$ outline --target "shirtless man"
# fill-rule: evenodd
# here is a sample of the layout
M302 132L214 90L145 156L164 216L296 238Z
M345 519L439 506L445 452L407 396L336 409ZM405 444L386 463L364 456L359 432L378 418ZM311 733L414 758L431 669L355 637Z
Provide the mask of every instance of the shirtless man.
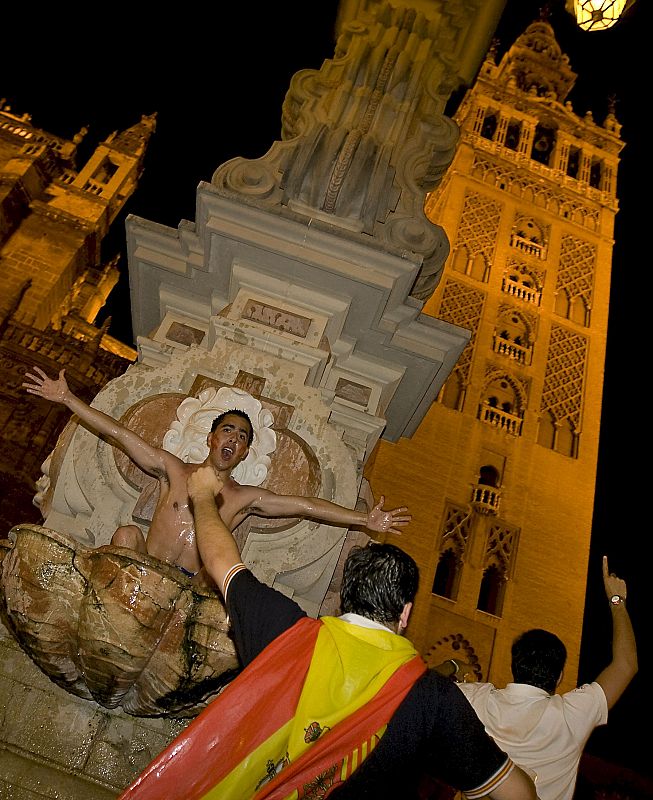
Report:
M193 517L189 507L187 478L203 465L210 465L224 484L217 500L220 516L229 530L233 531L247 516L252 514L264 517L303 517L343 527L359 526L375 532L396 533L412 519L405 507L383 511L384 497L367 513L351 510L320 498L278 494L262 487L238 484L230 474L247 456L253 437L253 427L246 413L233 409L217 417L207 438L209 453L203 464L186 463L168 451L151 445L107 414L86 404L69 389L63 368L55 381L37 366L24 376L30 381L22 384L27 392L64 405L95 433L119 448L141 469L158 480L160 489L159 497L146 538L136 524L120 526L112 536L112 544L132 549L176 566L185 574L205 583L206 575L199 575L202 566L196 542Z

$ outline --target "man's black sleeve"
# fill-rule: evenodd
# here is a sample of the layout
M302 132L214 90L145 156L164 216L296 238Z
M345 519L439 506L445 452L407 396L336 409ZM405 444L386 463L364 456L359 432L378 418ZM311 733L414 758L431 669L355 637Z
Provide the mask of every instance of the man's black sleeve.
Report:
M307 615L295 601L258 580L249 570L240 570L232 579L228 589L226 606L237 654L243 667L249 664L267 645L301 618Z
M380 742L372 753L343 785L335 789L330 796L338 800L362 800L366 798L411 800L418 797L418 785L424 773L456 789L471 790L484 784L505 764L507 757L486 732L471 705L452 681L436 672L430 670L419 679L393 715Z

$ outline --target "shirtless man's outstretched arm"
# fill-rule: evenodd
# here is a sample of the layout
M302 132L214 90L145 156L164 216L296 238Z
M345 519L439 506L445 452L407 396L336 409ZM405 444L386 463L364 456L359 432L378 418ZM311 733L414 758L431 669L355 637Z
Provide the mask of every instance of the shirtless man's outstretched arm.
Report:
M301 517L344 527L354 526L367 529L374 532L400 534L403 527L409 524L412 517L404 506L389 510L383 510L385 499L382 494L378 501L369 512L356 511L318 497L279 494L259 487L244 486L239 488L239 494L241 505L234 519L234 524L230 526L232 530L242 519L251 514L268 518ZM221 509L221 515L229 527L229 519Z
M139 467L149 474L158 477L165 471L167 457L179 460L175 456L149 444L138 435L107 414L86 404L70 390L65 377L65 369L61 369L56 380L50 379L43 370L35 366L34 373L26 373L25 377L32 381L21 384L28 393L42 397L47 400L64 405L95 433L104 436L126 453Z

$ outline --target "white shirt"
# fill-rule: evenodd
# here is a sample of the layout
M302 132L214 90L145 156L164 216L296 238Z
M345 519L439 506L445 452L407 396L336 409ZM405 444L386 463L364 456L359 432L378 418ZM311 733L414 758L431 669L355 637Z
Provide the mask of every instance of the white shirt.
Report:
M388 626L358 614L351 612L343 614L338 617L343 621L363 627L385 630L395 634Z
M572 800L580 758L585 744L594 728L607 722L608 710L605 695L600 684L593 682L561 695L550 695L544 690L526 684L510 683L503 689L496 689L492 683L462 683L458 685L470 702L490 735L514 762L534 776L537 794L540 800Z

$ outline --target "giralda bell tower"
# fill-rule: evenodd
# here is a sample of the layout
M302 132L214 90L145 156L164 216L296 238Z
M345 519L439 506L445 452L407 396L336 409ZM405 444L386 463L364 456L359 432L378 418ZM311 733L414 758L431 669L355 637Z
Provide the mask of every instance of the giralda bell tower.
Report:
M375 493L384 492L391 505L407 505L414 519L399 543L417 559L421 573L420 591L408 633L432 665L454 656L470 663L477 678L504 684L510 677L510 645L515 635L532 626L556 631L570 649L563 690L575 686L581 638L596 474L606 344L618 160L623 144L613 108L599 125L589 111L580 117L567 99L576 77L547 20L532 23L498 62L491 51L456 114L461 136L454 160L438 190L427 198L426 215L446 230L452 248L440 283L425 290L426 313L471 331L471 338L440 394L414 436L394 444L381 442L366 474Z

